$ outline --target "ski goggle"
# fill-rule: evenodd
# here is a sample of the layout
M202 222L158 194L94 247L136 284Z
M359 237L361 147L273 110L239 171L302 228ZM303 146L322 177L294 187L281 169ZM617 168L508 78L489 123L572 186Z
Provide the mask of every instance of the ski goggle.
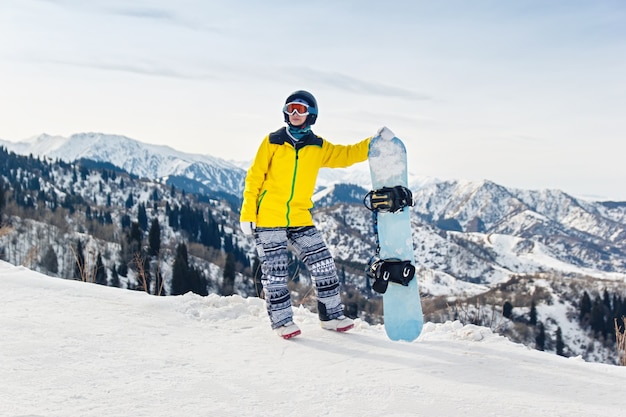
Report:
M304 116L309 114L309 106L306 104L299 102L290 102L285 105L283 109L283 112L289 115L293 115L296 113L301 116Z

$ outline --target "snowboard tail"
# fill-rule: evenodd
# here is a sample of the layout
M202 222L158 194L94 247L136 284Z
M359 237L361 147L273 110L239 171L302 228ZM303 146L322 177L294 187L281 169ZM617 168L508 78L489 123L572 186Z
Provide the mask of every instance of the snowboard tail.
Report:
M401 140L396 137L388 141L377 136L370 141L369 161L373 192L367 194L374 196L369 202L377 204L378 208L364 200L366 206L374 212L374 222L378 245L376 256L371 260L368 275L375 279L374 288L383 294L383 311L385 330L390 339L395 340L413 341L420 335L423 325L423 316L417 278L415 274L413 245L409 207L412 203L412 196L408 188L408 179L406 150Z

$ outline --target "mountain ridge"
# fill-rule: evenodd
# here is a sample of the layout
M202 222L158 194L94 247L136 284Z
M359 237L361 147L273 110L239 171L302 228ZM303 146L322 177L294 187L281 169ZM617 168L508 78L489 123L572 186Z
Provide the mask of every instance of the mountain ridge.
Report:
M200 189L226 192L238 197L242 194L246 171L251 161L228 161L215 156L183 152L166 145L152 145L121 135L89 132L72 134L68 137L57 135L42 134L19 142L13 142L0 139L0 144L9 150L22 155L32 155L71 162L81 159L89 159L99 162L109 162L135 176L161 181L169 185L169 177L186 177L189 183L181 188L191 192L196 192ZM364 188L371 188L371 180L367 164L361 163L349 168L322 168L319 173L317 184L318 191L338 183L354 184ZM437 178L415 175L409 172L409 185L413 189L437 182Z
M161 181L169 185L169 177L186 177L190 180L189 191L197 191L197 188L213 191L219 191L229 193L237 192L242 189L245 171L234 164L219 158L208 155L201 155L183 152L168 146L147 144L125 136L100 133L79 133L66 137L43 134L21 142L0 141L7 149L24 155L28 154L71 162L81 159L89 159L98 162L109 162L135 176Z

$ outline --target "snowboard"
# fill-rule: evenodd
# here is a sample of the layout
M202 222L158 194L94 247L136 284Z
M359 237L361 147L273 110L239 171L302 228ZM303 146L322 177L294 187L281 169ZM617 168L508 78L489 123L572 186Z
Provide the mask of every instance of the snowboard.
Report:
M391 340L413 341L420 335L423 325L423 316L418 284L418 277L416 273L407 286L394 282L389 282L386 290L383 294L383 304L384 326L386 333ZM399 138L395 137L387 141L378 135L371 139L369 151L369 164L373 191L386 187L402 186L408 188L407 155L405 146ZM396 212L374 212L377 237L379 248L378 257L383 260L392 259L408 261L414 266L414 256L410 217L410 207L406 206Z

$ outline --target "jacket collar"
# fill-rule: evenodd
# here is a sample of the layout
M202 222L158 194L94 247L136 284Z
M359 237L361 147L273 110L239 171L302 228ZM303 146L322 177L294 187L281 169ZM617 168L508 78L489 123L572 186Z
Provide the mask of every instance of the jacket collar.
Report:
M312 132L310 132L300 140L295 141L288 135L286 126L268 135L270 143L280 145L287 143L291 145L296 149L300 149L306 146L312 145L315 146L322 146L323 140Z

